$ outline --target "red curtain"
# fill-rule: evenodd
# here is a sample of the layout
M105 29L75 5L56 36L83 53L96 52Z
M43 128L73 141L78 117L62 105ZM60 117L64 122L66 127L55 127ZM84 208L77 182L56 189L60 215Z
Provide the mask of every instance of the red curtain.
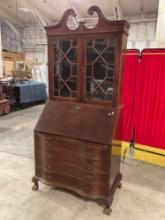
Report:
M116 139L130 142L132 140L133 134L133 123L134 111L133 113L134 105L134 101L136 77L138 72L139 64L139 50L126 50L125 54L124 52L123 67L122 82L121 103L123 106L117 126Z
M133 119L134 117L135 135L135 143L142 144L159 148L165 149L165 50L157 49L146 49L142 51L142 56L141 61L139 66L139 70L137 73L135 90L134 97L134 114Z

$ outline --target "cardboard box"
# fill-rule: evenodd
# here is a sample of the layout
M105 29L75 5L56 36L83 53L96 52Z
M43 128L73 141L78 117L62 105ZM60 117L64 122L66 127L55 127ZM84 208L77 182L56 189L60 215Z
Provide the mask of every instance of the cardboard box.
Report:
M22 70L18 71L20 70L15 70L13 71L12 72L13 75L16 79L21 80L25 80L30 79L30 72L26 71L20 71Z
M24 60L25 59L25 55L23 53L19 53L13 52L3 51L2 54L3 60L10 60L11 61L12 60L14 61L19 60L17 61L21 60Z
M4 66L4 72L6 76L11 76L12 74L13 69L14 71L14 61L4 60L3 64Z
M7 51L3 51L2 54L3 61L4 71L5 76L12 76L12 71L15 70L15 62L18 61L24 61L25 59L25 55L22 53L11 52Z

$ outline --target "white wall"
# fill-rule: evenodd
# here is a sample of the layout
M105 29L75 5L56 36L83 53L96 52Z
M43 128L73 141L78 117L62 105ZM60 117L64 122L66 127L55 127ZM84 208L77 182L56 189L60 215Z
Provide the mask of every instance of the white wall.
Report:
M33 76L35 80L45 82L47 86L48 84L48 79L47 54L47 42L46 33L44 29L36 23L25 28L21 31L21 36L24 42L23 47L23 52L25 53L26 57L26 59L33 60L37 65L32 69Z
M150 13L151 14L146 14L130 16L125 17L125 19L127 19L131 26L129 32L128 42L127 47L129 49L136 49L134 48L141 50L145 48L151 48L155 47L155 42L156 24L156 14Z
M2 22L1 21L1 26L2 42L2 47L3 49L15 52L22 52L22 47L20 39L16 36L16 35L9 27L6 23Z
M1 42L1 25L0 25L0 78L3 77L3 63L2 63L2 42ZM0 23L1 24L1 23Z
M37 24L36 24L29 26L22 30L21 32L21 36L24 41L23 50L27 57L34 59L32 60L37 60L37 62L42 63L47 63L47 40L45 31L42 27Z
M161 48L165 48L165 0L159 0L159 4L158 17L157 27L156 36L156 46Z
M47 42L46 35L42 27L41 27L37 24L34 23L34 24L30 26L23 29L17 29L17 30L20 34L22 41L22 42L8 26L8 25L3 22L2 23L2 45L3 49L15 52L22 52L26 54L26 55L34 60L36 60L37 59L39 63L47 63Z
M20 41L11 30L8 26L3 23L2 24L2 42L3 48L8 50L21 52L21 51L25 53L27 57L29 57L34 60L36 60L40 63L42 63L46 64L47 62L47 41L45 32L42 27L35 23L23 29L19 30L21 36L24 42L22 46ZM156 27L157 18L155 13L150 13L146 14L141 14L130 16L125 16L124 19L128 20L128 21L131 25L131 27L129 31L129 34L127 48L130 49L136 48L141 50L144 48L151 48L155 47L155 43Z

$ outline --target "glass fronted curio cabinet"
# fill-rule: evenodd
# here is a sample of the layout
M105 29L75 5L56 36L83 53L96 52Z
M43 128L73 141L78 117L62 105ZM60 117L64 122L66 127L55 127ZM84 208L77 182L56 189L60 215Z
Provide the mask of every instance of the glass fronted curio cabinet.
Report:
M38 181L40 181L51 186L68 190L77 193L85 198L100 200L105 204L104 213L110 214L111 210L111 205L114 193L117 187L121 187L120 158L120 154L114 154L112 144L114 137L115 129L121 108L120 103L121 72L123 51L126 47L129 24L125 21L110 21L106 19L98 7L93 6L88 11L89 16L95 12L98 16L98 23L92 28L87 26L84 22L79 22L78 27L74 28L68 25L68 18L72 17L76 17L74 10L70 9L65 12L61 20L57 25L46 27L48 42L49 87L49 98L39 119L35 129L35 175L32 179L34 183L33 189L37 190L39 186Z

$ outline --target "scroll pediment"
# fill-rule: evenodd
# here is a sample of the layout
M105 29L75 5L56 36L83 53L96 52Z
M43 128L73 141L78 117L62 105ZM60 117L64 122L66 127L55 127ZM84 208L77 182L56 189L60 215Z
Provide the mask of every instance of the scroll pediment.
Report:
M130 28L128 22L123 20L119 21L112 21L107 19L102 12L100 8L96 6L93 6L89 8L87 14L92 18L94 14L97 14L97 19L95 16L95 20L94 25L93 24L91 29L91 25L86 22L82 20L84 19L79 20L74 10L72 9L70 9L66 10L61 19L56 25L46 27L46 30L52 34L52 32L51 30L55 30L55 32L53 31L53 33L58 33L62 32L63 34L66 30L69 33L80 32L78 33L83 32L103 30L107 30L111 27L116 26L115 29L118 30L116 27L118 26L119 28L126 32L126 29ZM126 28L123 27L126 26Z

